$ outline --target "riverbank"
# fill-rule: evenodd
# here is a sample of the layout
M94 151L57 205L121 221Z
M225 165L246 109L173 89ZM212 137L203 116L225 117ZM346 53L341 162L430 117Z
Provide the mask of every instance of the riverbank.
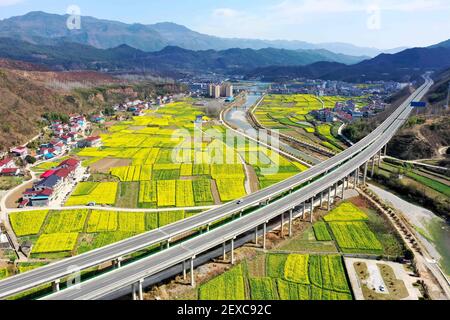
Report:
M417 235L429 253L439 264L448 277L450 274L450 227L445 220L439 217L431 211L411 203L392 193L374 185L370 185L369 188L383 200L390 203L403 214L416 231Z

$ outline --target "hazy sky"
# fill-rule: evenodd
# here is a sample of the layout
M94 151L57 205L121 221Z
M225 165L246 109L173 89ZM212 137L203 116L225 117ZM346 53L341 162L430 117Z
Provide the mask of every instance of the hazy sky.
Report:
M54 13L65 14L69 5L77 5L81 10L81 14L132 23L137 22L147 24L166 21L182 24L196 31L224 37L301 40L311 42L346 42L358 45L376 47L384 49L402 46L427 46L450 38L450 0L444 0L230 0L226 1L208 0L75 0L0 0L0 19L39 10Z

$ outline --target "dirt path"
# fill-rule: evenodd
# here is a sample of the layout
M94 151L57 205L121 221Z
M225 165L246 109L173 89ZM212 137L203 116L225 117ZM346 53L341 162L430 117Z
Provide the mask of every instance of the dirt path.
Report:
M211 189L215 204L216 205L220 205L222 204L220 196L218 190L217 185L215 180L211 180Z
M14 190L11 194L9 194L5 200L5 202L6 208L10 209L17 208L18 206L17 202L22 196L25 190L31 188L33 185L33 181L30 181L25 184L21 185L19 189Z
M251 190L252 193L259 191L260 188L259 183L259 182L256 171L255 170L252 166L246 165L246 166L248 170L248 177Z

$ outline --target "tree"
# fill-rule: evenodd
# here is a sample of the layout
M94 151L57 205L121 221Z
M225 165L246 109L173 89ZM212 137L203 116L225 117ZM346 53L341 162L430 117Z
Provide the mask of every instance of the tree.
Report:
M27 155L25 159L25 160L28 164L32 164L36 163L37 159L36 161L36 158L29 155Z

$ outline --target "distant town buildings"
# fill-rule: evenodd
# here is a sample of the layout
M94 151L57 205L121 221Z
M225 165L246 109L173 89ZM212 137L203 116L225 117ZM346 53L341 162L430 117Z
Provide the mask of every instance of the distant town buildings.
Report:
M234 93L233 85L230 83L225 83L221 84L210 84L208 87L208 93L209 97L216 99L220 98L221 97L227 97L225 98L233 97Z

